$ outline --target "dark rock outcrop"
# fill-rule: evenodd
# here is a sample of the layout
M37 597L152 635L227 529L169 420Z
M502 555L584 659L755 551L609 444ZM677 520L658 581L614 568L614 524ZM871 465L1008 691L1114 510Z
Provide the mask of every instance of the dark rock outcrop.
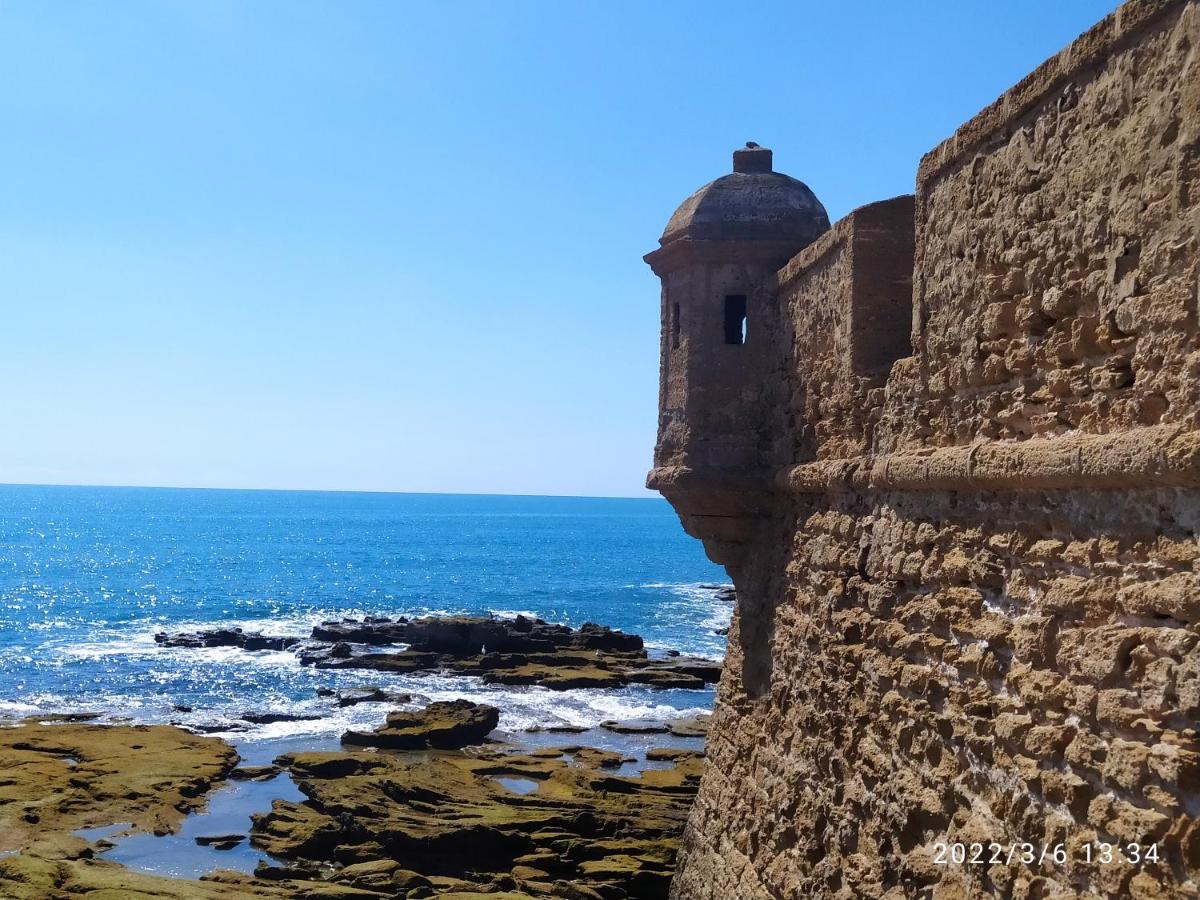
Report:
M432 616L410 620L403 618L370 617L364 620L348 619L325 622L313 629L312 638L319 641L359 643L373 645L407 644L410 650L434 652L459 658L483 655L489 651L504 653L535 653L570 649L633 653L644 650L641 637L588 622L577 629L520 616L510 619L473 616Z
M338 621L327 621L313 627L311 636L315 640L335 643L341 641L353 643L380 644L407 643L408 619L403 617L394 620L384 617L367 617L361 620L349 618Z
M258 782L267 781L277 776L281 770L278 765L269 765L241 766L230 771L228 778L233 780L250 781Z
M343 708L358 705L364 703L382 703L405 704L413 702L414 698L412 694L385 690L378 687L365 687L334 694L338 706Z
M720 680L720 662L675 654L663 659L649 659L641 637L593 623L585 623L577 629L517 615L513 620L469 615L412 619L377 617L324 622L313 629L311 640L267 639L291 641L301 663L323 669L356 669L404 674L434 671L479 677L487 684L536 685L558 690L620 687L631 683L662 688L697 689ZM236 629L218 629L155 637L166 646L243 646L261 648L261 636L247 635ZM375 693L339 695L339 706L365 702L408 702L377 689Z
M229 850L246 840L246 836L240 834L231 833L227 834L203 835L196 836L194 839L195 843L201 846L210 846L218 850Z
M494 707L463 700L436 702L419 711L399 711L388 714L385 725L371 732L347 731L342 738L343 744L399 750L415 750L428 748L455 749L480 743L498 726L499 710Z
M218 628L214 629L170 634L166 633L156 633L154 639L160 645L170 647L199 648L224 647L236 647L249 651L271 650L276 651L289 650L302 642L298 637L269 636L256 632L245 632L239 628Z
M655 721L633 721L619 722L610 720L601 723L600 728L619 734L639 734L643 735L658 734L664 734L668 732L669 728L667 724Z

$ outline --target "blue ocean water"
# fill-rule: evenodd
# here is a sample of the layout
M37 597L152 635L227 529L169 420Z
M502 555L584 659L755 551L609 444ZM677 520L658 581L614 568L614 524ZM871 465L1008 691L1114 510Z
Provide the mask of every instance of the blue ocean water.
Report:
M162 648L153 642L154 632L232 623L271 634L306 636L315 621L346 616L451 613L511 615L521 612L576 626L591 620L641 634L652 649L721 656L730 607L713 596L727 576L705 558L699 543L685 536L672 510L661 500L22 486L0 486L0 716L99 711L107 720L170 721L224 732L240 740L329 735L382 718L375 704L339 709L315 690L376 684L417 694L417 700L468 697L494 703L504 711L500 727L511 731L556 724L591 726L604 719L680 715L710 706L711 691L661 691L640 687L566 692L485 686L471 678L324 671L301 667L292 652ZM313 720L251 727L237 719L245 711L282 711L317 716Z

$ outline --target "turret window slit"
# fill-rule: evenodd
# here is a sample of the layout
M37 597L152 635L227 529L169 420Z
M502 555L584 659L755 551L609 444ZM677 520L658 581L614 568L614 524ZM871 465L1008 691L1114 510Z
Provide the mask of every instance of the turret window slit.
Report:
M731 345L740 345L745 344L747 324L747 303L745 295L726 295L724 302L724 325L725 343Z

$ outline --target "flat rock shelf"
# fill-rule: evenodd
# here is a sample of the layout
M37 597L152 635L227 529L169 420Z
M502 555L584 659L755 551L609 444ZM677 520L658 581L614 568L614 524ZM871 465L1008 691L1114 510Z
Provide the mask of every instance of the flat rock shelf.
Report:
M237 750L218 738L197 736L171 726L135 727L25 721L0 730L0 767L11 773L0 790L0 896L16 898L128 896L155 898L295 897L300 898L551 897L655 900L667 896L684 823L699 782L704 750L698 737L595 732L600 747L561 741L562 735L535 733L520 745L487 742L479 731L495 719L495 709L464 702L435 705L382 728L426 735L420 750L290 751L265 764L261 759L239 760ZM165 863L147 874L149 859Z

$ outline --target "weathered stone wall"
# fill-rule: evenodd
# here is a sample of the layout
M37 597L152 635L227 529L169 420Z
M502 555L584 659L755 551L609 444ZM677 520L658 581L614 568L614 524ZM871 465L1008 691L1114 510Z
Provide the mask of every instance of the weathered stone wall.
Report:
M788 350L780 376L790 386L786 417L776 421L776 427L789 449L775 458L791 462L852 457L867 452L883 405L884 384L892 363L909 352L908 331L910 325L913 260L913 198L907 195L867 206L850 214L784 266L771 286L782 299L788 333L784 344Z
M781 355L774 348L763 353L764 345L776 345L781 331L775 297L757 291L759 284L772 277L777 265L754 260L724 261L699 259L664 276L661 386L663 427L658 445L656 465L686 465L705 470L751 469L773 437L766 425L775 406L775 387L781 374L768 369ZM751 298L744 346L725 343L723 305L728 294Z
M1196 425L1200 404L1200 355L1196 338L1200 163L1200 78L1196 13L1177 4L1133 3L1050 62L922 161L918 182L917 340L927 421L900 428L911 445L971 443L981 438L1022 439L1077 431L1096 432L1168 422Z
M854 353L858 313L877 308L879 273L894 270L898 242L856 245L854 219L844 221L781 270L777 283L789 331L783 430L792 452L756 516L720 526L741 536L733 575L740 595L708 748L708 763L673 889L680 900L834 897L1200 897L1200 535L1200 331L1200 13L1195 2L1129 3L1021 83L924 160L917 185L911 357L892 364L886 385ZM937 843L983 844L983 863L937 862ZM690 496L728 488L694 479ZM1130 862L1131 843L1158 860Z
M1196 819L1200 772L1194 728L1200 709L1200 657L1196 652L1200 599L1196 570L1200 505L1193 490L1115 492L1097 500L1062 492L992 492L968 502L953 492L896 492L864 497L851 493L801 499L739 581L739 588L772 601L755 613L772 619L769 647L743 647L744 616L736 623L709 749L710 765L693 818L676 896L692 898L845 896L920 896L922 889L940 885L938 896L1044 896L1091 892L1106 896L1193 896L1200 855ZM1065 866L937 866L931 857L937 841L1068 844L1073 860ZM1088 840L1160 844L1161 866L1086 865L1083 844ZM765 689L743 681L744 651L769 667Z

